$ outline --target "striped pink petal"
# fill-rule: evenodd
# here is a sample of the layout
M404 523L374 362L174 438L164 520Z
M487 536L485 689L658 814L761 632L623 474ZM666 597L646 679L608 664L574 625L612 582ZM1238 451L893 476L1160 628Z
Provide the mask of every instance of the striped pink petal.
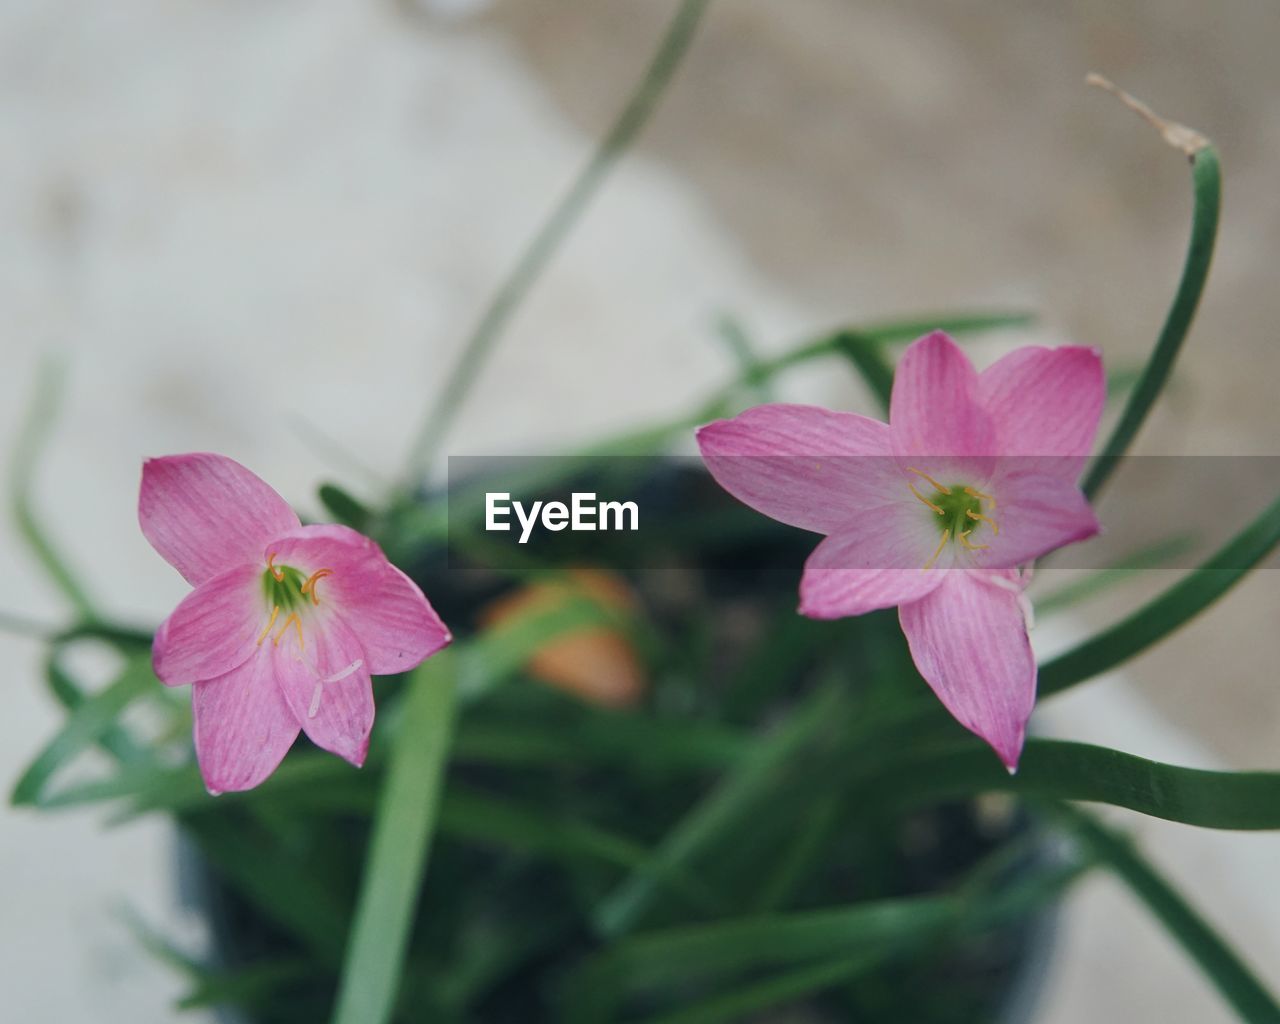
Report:
M266 543L300 524L298 518L285 501L261 479L230 458L207 452L148 459L144 464L138 509L140 528L153 547L193 585L199 585L223 571L241 564L260 564Z

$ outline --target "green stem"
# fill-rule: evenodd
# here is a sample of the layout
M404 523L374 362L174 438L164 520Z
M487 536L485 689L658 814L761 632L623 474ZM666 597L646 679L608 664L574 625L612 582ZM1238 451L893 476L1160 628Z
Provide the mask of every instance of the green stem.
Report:
M334 1024L383 1024L392 1017L440 802L454 717L456 674L451 653L444 651L411 675L374 823L370 847L338 993Z
M1221 192L1221 173L1218 155L1211 145L1207 145L1191 155L1194 205L1190 238L1180 282L1155 346L1114 430L1086 475L1082 486L1086 495L1093 499L1117 468L1119 460L1130 447L1156 400L1164 387L1193 320L1209 271L1218 227Z
M467 340L440 393L440 398L426 419L412 447L408 464L408 484L425 474L484 363L511 318L626 149L647 122L688 49L710 0L682 0L641 82L572 185L550 213L493 296Z

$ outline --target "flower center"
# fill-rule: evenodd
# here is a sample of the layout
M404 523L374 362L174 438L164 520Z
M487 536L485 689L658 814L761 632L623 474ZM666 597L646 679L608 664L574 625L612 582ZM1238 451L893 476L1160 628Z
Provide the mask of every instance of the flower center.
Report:
M332 570L325 568L320 569L308 576L295 567L275 564L275 554L267 558L267 566L261 577L266 607L270 609L268 622L256 642L260 647L276 625L283 610L284 618L273 640L273 644L278 646L281 640L288 632L291 626L295 628L300 650L305 647L300 613L305 610L309 599L311 604L320 605L317 585L321 580L334 574Z
M989 528L993 536L999 536L999 524L989 513L996 511L996 502L993 497L967 485L961 484L944 485L920 470L908 467L909 472L919 477L933 489L927 496L913 482L908 485L914 497L927 507L936 517L941 536L939 545L923 568L931 568L948 543L953 541L970 551L986 550L989 545L976 543L971 538L975 531L985 526Z

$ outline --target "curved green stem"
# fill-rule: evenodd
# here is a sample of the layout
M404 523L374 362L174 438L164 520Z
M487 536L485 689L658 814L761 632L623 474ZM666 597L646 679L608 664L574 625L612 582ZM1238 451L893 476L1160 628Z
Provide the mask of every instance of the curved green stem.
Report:
M1086 475L1082 487L1087 496L1094 498L1117 468L1119 460L1129 448L1166 383L1193 320L1209 271L1218 227L1221 192L1221 169L1216 151L1207 143L1191 155L1194 203L1191 233L1180 282L1153 351L1129 397L1119 421Z
M410 485L427 470L484 363L507 324L616 163L647 122L688 49L710 0L682 0L641 82L568 191L550 213L493 296L464 345L441 390L438 401L425 420L409 455L406 484Z
M879 795L896 805L923 805L990 792L1009 792L1018 796L1108 804L1163 819L1197 827L1233 831L1280 831L1280 772L1203 770L1158 762L1109 748L1065 740L1029 739L1016 774L1010 775L990 751L971 739L929 748L915 748L903 756L900 766L888 765L883 778L872 776L859 765L849 775L853 800Z
M1244 529L1197 568L1133 614L1043 665L1039 670L1038 690L1042 698L1069 688L1120 664L1161 640L1214 603L1267 557L1280 543L1280 497L1277 497Z

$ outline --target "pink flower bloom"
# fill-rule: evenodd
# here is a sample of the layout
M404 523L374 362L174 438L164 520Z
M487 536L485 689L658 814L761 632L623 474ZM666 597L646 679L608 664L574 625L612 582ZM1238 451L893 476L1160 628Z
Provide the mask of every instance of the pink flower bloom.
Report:
M916 666L955 719L988 742L1012 772L1018 762L1035 696L1036 667L1026 632L1030 606L1022 592L1028 579L1018 568L1056 548L1094 535L1100 528L1076 481L1094 440L1106 389L1098 352L1085 347L1020 348L979 374L949 336L937 331L911 344L896 370L888 425L856 414L795 405L765 405L701 428L697 437L707 467L723 487L746 504L781 522L827 535L806 562L800 589L800 613L830 620L896 606Z
M254 788L274 771L302 729L318 745L360 766L365 758L374 715L371 675L398 673L412 668L450 642L450 634L417 586L386 559L377 544L351 529L331 525L303 526L288 504L267 484L235 461L218 455L197 453L146 460L139 499L139 523L150 544L195 587L157 631L153 647L154 672L167 685L193 684L194 741L202 775L211 794Z

